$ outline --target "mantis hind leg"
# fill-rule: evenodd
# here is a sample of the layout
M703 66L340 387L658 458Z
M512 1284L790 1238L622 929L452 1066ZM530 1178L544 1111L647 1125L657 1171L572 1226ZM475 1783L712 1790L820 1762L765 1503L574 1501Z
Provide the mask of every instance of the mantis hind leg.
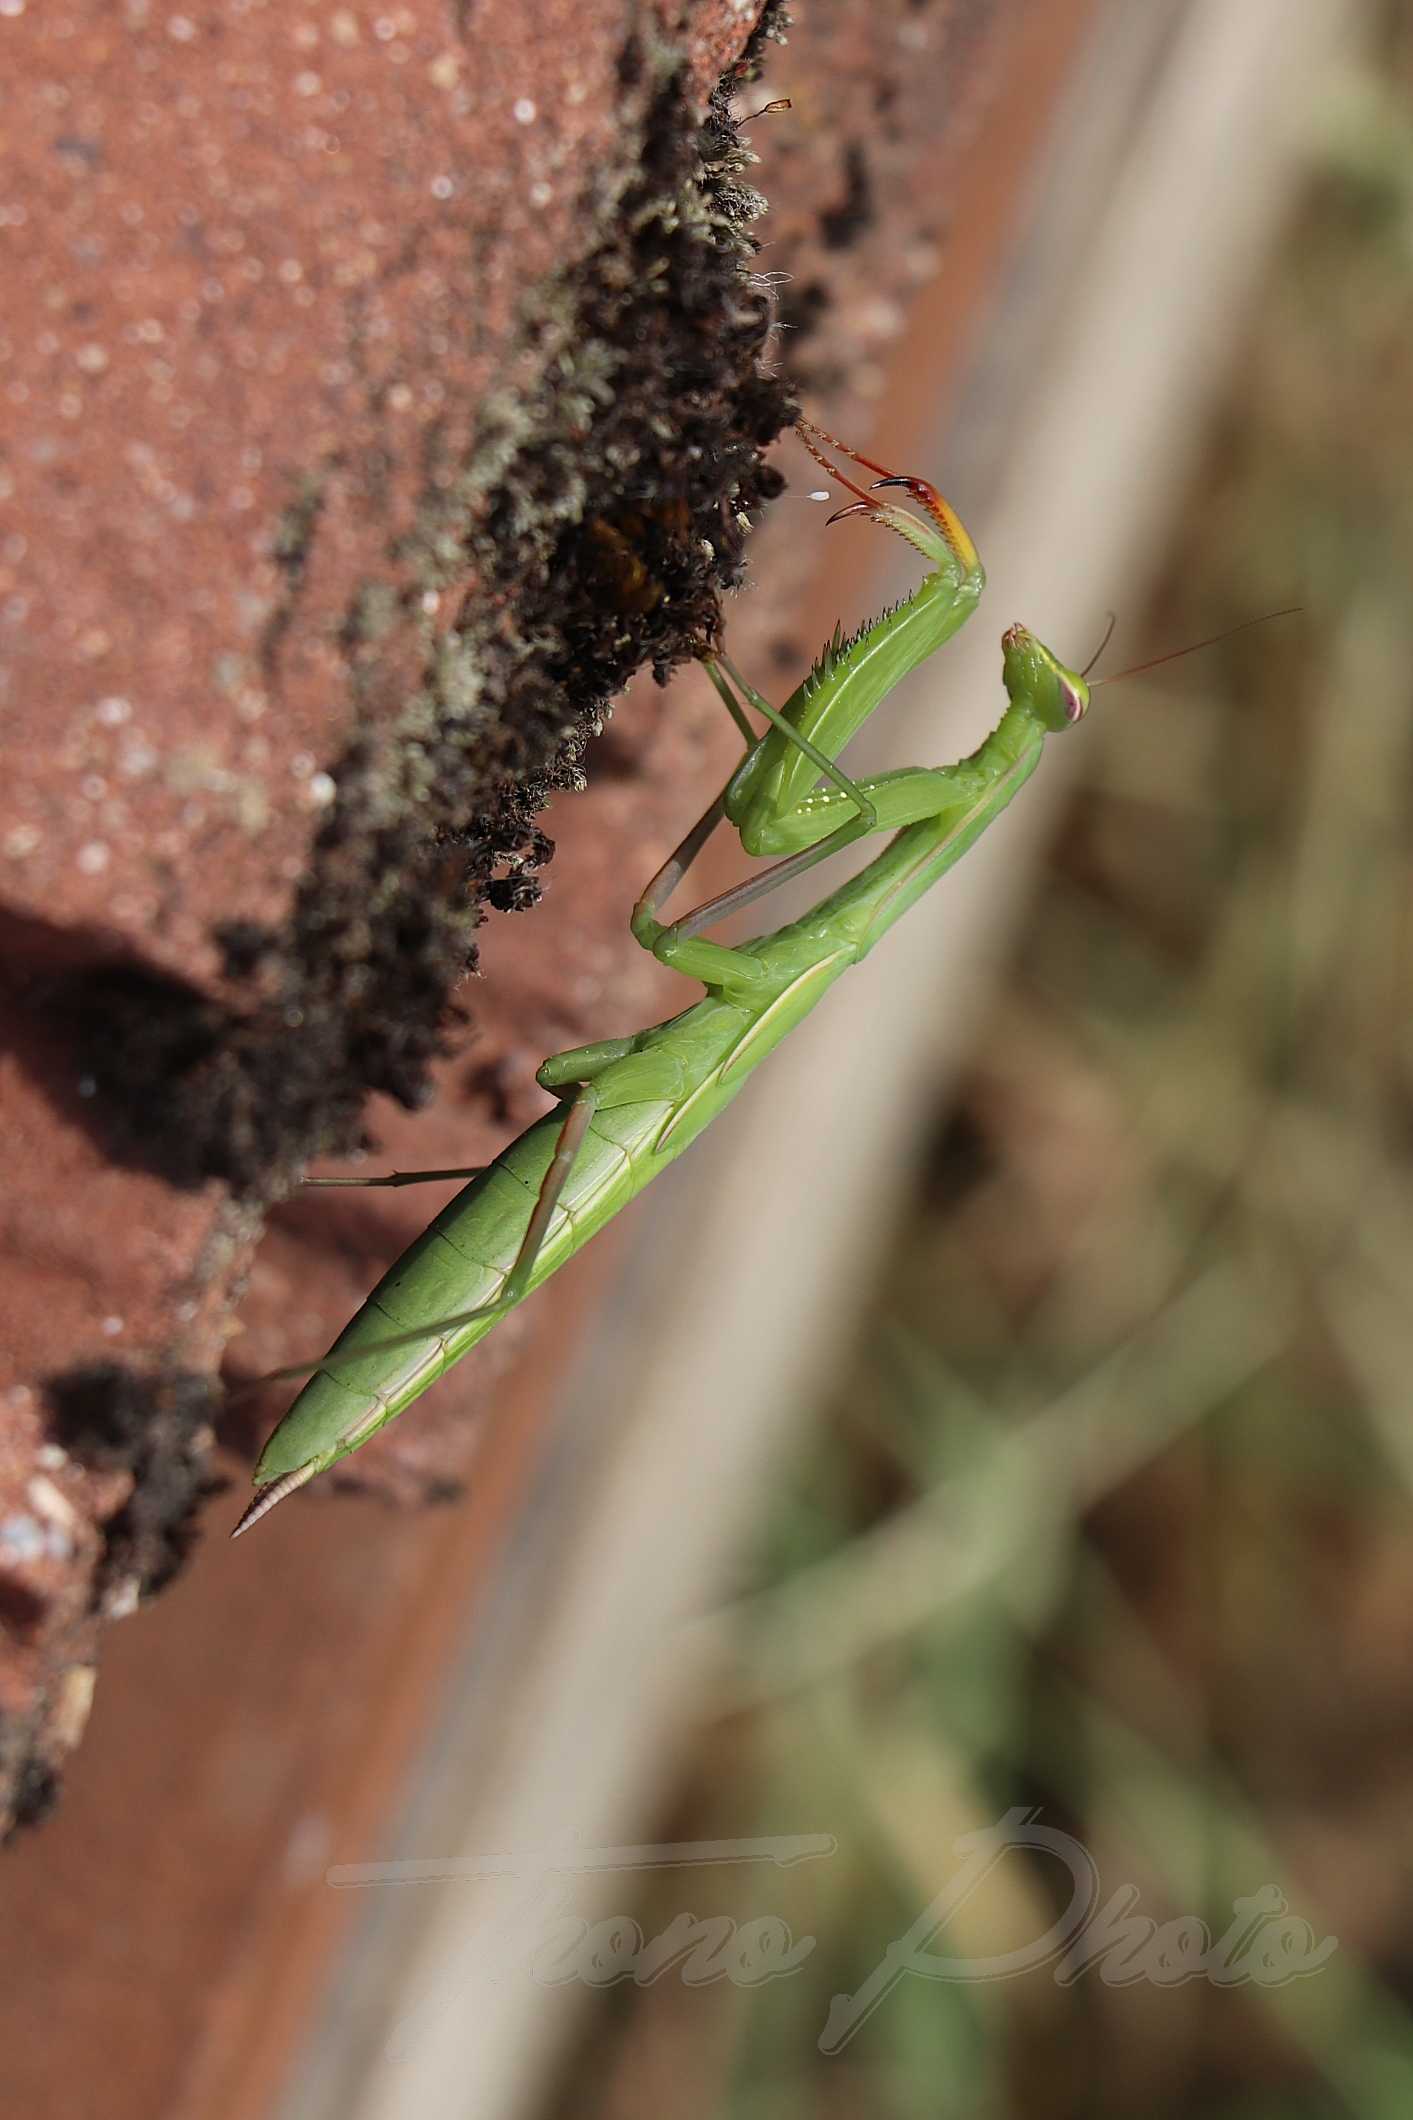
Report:
M542 1180L520 1245L496 1303L481 1308L480 1316L495 1316L513 1307L527 1294L536 1264L557 1207L585 1141L598 1101L592 1079L583 1080L566 1111L549 1165Z
M548 1057L537 1071L536 1081L555 1095L590 1084L602 1071L630 1055L636 1049L632 1037L602 1040ZM302 1177L300 1184L309 1187L398 1187L425 1182L469 1180L482 1174L488 1165L392 1173L376 1176Z
M487 1166L477 1166L389 1173L375 1176L302 1176L299 1181L302 1188L392 1188L427 1182L467 1181L479 1175Z
M393 1349L472 1323L498 1318L517 1304L528 1291L550 1223L588 1131L597 1100L591 1083L585 1082L569 1105L520 1245L496 1301L442 1318L423 1321L415 1328L360 1347L349 1359L360 1360L380 1349ZM311 1478L335 1457L358 1445L345 1439L344 1449L316 1455L261 1487L232 1530L233 1539L248 1531L288 1495ZM337 1371L339 1356L332 1352L317 1362L284 1367L254 1381L260 1384L309 1376L318 1371ZM381 1426L381 1416L371 1416L369 1426Z
M538 1189L523 1238L497 1297L492 1303L419 1323L415 1328L360 1347L353 1359L384 1348L389 1350L412 1343L432 1333L498 1317L517 1305L528 1291L550 1224L581 1150L599 1100L595 1084L598 1075L636 1053L636 1040L625 1037L599 1041L549 1057L537 1072L537 1082L552 1093L567 1096L567 1108L548 1167ZM464 1172L440 1171L359 1178L305 1181L341 1185L396 1185L440 1178L480 1175L487 1165ZM320 1361L284 1367L255 1378L244 1389L308 1376L337 1366L337 1356L324 1356ZM676 1065L669 1065L661 1081L654 1080L654 1061L649 1057L644 1070L643 1094L670 1094L677 1086Z
M568 1106L551 1159L539 1187L524 1234L497 1298L489 1304L419 1322L416 1326L361 1345L348 1356L350 1361L363 1359L367 1354L411 1345L431 1334L498 1317L513 1308L527 1293L543 1243L597 1107L597 1098L591 1081L583 1080ZM307 1378L322 1370L336 1370L339 1356L328 1353L316 1361L284 1366L267 1372L235 1388L242 1393L273 1383ZM243 1518L236 1533L247 1527Z

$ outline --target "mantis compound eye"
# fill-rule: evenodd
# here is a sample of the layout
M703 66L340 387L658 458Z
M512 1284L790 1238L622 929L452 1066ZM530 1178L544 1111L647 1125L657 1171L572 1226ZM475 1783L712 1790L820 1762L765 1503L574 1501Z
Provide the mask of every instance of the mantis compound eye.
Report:
M1086 712L1089 702L1089 687L1082 681L1060 672L1058 679L1060 698L1066 721L1071 724L1077 723Z

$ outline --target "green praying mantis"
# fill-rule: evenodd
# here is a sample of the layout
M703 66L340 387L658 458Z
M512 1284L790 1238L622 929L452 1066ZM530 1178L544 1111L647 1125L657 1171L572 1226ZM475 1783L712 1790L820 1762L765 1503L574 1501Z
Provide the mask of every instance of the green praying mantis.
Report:
M267 1443L253 1474L258 1491L232 1533L242 1534L286 1496L368 1442L584 1245L698 1137L739 1092L754 1069L1001 814L1036 767L1047 738L1081 721L1091 687L1018 624L1003 635L1003 677L1008 703L995 729L971 755L946 767L901 769L854 781L836 763L846 744L904 676L949 640L976 607L985 583L980 559L959 518L929 481L891 472L806 421L799 430L812 455L854 498L828 520L858 515L907 539L930 568L912 595L844 640L838 629L782 710L771 706L720 653L703 664L748 746L736 772L636 901L632 934L663 963L703 983L705 996L668 1021L547 1058L536 1080L560 1101L482 1169L322 1182L385 1185L465 1175L470 1181L388 1271L320 1364L275 1373L309 1378ZM736 946L708 939L703 931L841 850L878 833L891 838L860 872L785 926ZM734 826L748 854L782 857L762 873L670 922L659 916L722 820ZM866 488L837 468L826 447L876 476ZM899 489L914 506L879 497ZM757 735L748 706L767 723Z

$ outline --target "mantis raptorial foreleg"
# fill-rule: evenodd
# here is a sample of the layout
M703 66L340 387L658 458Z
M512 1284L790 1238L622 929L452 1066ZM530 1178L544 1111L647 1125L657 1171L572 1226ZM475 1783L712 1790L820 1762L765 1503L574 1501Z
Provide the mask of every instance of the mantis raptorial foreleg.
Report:
M941 532L940 540L925 531L915 518L881 504L826 460L814 439L833 440L804 422L800 430L809 450L856 498L839 516L863 512L885 520L938 561L926 625L904 641L898 629L921 604L918 596L864 629L845 646L838 631L785 710L778 710L722 655L703 659L708 674L749 747L718 802L708 809L639 899L632 921L634 935L664 962L710 985L734 976L720 945L696 942L701 929L747 906L865 836L898 829L934 814L954 795L946 770L908 769L856 782L839 769L836 756L897 679L960 625L973 607L984 579L973 545L950 507L927 481L886 473L871 460L845 448L855 461L881 473L878 486L902 486L926 508ZM778 865L665 926L656 917L724 815L735 825L748 852L787 855ZM768 722L766 734L756 738L735 694L740 693Z

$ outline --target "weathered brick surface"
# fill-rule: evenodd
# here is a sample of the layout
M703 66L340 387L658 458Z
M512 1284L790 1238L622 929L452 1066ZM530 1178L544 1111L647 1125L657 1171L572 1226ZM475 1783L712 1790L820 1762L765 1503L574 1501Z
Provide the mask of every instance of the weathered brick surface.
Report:
M483 396L505 362L523 295L581 244L595 172L619 176L626 108L640 123L648 44L639 46L637 87L621 80L643 11L618 0L451 9L432 0L387 8L128 7L92 0L63 10L24 7L0 19L7 138L0 178L5 290L0 357L6 520L0 555L8 772L0 855L6 909L69 932L189 982L220 983L219 923L288 919L315 820L335 796L326 769L348 740L353 674L359 710L390 717L421 674L428 635L453 619L465 581L432 579L429 555L408 548L431 500L465 469ZM679 90L699 100L742 41L755 9L698 8ZM376 670L351 665L347 635L361 593L379 607Z

